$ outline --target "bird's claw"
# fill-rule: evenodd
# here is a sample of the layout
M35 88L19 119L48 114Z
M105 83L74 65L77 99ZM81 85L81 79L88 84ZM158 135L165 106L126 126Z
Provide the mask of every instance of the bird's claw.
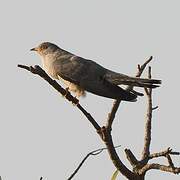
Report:
M66 97L69 92L69 87L65 88L65 94L61 96L64 97L66 98Z
M75 106L77 106L79 103L79 99L77 99L77 96L75 96L73 102L71 103Z
M74 100L71 100L73 105L76 106L79 104L79 99L78 101L77 96L76 96L72 99ZM67 96L70 92L69 91L69 87L68 87L66 88L65 89L65 94L61 96L65 98L67 97Z

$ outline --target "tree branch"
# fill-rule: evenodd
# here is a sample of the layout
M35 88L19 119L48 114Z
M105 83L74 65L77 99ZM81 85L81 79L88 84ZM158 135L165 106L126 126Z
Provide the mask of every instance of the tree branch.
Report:
M94 156L98 155L105 150L107 150L107 148L101 148L96 150L95 150L91 152L86 155L78 166L72 174L68 179L69 180L71 180L77 173L81 167L87 159L89 156L93 155ZM116 148L121 147L119 146L121 145L114 147Z
M114 118L115 118L115 115L118 109L121 102L121 100L115 100L112 107L111 111L108 115L106 127L111 130ZM151 56L148 60L144 61L146 62L141 65L138 65L137 72L135 76L138 77L140 77L142 74L147 65L152 59L153 57ZM128 91L132 90L133 88L133 86L129 86L125 89Z
M149 155L149 159L157 158L160 157L165 156L169 154L171 154L172 150L169 146L165 151L157 152L159 153L154 153Z
M71 180L79 170L86 160L90 155L94 155L92 156L100 154L104 149L105 149L107 148L102 148L91 152L87 154L78 166L72 174L68 179L69 180Z
M139 172L139 174L144 174L149 170L154 169L163 171L168 172L174 173L175 174L179 174L180 172L180 168L168 166L158 164L154 163L152 164L146 164Z
M128 160L134 169L135 166L136 167L139 162L134 155L130 149L125 149L126 156Z
M114 101L111 111L108 115L107 122L107 126L106 124L107 129L111 130L112 128L113 121L115 118L115 116L121 102L121 101L119 98L118 100L114 100Z
M149 157L150 151L151 135L151 127L152 121L151 123L152 119L152 90L150 87L149 89L145 88L145 92L147 96L148 101L148 105L146 119L145 131L144 144L144 148L142 154L142 159L147 159L148 155ZM149 67L148 72L148 78L151 79L151 67Z
M169 146L166 150L158 153L154 153L150 155L149 154L149 159L151 159L161 157L166 157L168 161L170 167L174 168L174 165L170 155L180 155L180 153L178 152L173 152L171 148Z
M108 115L106 127L105 126L102 130L101 128L101 133L102 138L105 142L108 149L109 154L112 161L117 169L120 170L121 173L128 178L133 179L136 177L137 179L137 176L133 173L123 164L119 158L115 149L114 148L111 133L112 126L115 116L116 113L118 109L121 102L121 100L115 100L113 104L113 106L110 113ZM138 65L138 70L136 74L136 77L140 77L144 70L147 64L152 60L152 55L142 66ZM131 163L134 162L135 162L135 156L131 153L132 156L128 156ZM133 86L129 86L125 89L129 91L133 89ZM126 154L128 155L127 152ZM131 158L133 159L130 159Z
M51 79L47 74L41 67L36 65L33 68L32 66L18 65L18 67L25 69L29 71L34 74L36 74L43 78L45 80L60 93L69 101L73 103L74 104L76 104L78 108L86 117L89 121L94 127L97 131L99 131L101 127L99 125L91 115L91 114L86 111L80 104L78 99L77 98L72 96L70 92L69 92L65 89L60 86L56 81Z
M140 175L145 175L145 174L148 170L155 169L164 171L169 172L175 173L176 174L180 173L180 168L174 167L174 165L170 155L180 155L180 153L178 152L173 152L171 148L168 148L164 151L157 153L150 154L151 133L152 115L152 111L158 108L158 106L157 106L153 108L152 105L152 89L145 88L145 92L147 96L148 101L148 105L146 118L145 133L144 144L144 148L142 154L142 159L134 169L135 172ZM166 157L168 161L169 165L169 166L162 165L154 163L152 164L147 164L149 160L154 158L158 158L159 157ZM151 79L151 67L149 67L148 72L148 78ZM134 163L130 158L132 166L134 165ZM135 159L134 156L133 158Z
M112 141L111 131L105 127L102 127L101 129L101 133L106 146L107 147L110 158L112 161L114 165L121 173L122 174L129 179L133 179L132 180L136 178L136 175L127 168L120 159L114 147L113 140Z
M136 74L136 77L140 77L142 74L148 63L149 64L153 58L153 56L149 56L151 57L147 60L146 60L144 64L140 65L138 64L137 68L138 70ZM128 86L127 90L132 90L133 88L133 86Z
M170 168L171 166L174 170L174 167L175 169L174 164L169 154L167 154L166 157L168 161Z

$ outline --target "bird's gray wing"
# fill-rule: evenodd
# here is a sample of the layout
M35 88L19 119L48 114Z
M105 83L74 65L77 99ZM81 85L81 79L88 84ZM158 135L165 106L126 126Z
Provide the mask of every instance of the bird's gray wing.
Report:
M85 90L95 94L98 95L115 99L120 98L124 99L125 100L133 101L136 97L137 96L133 94L124 90L116 85L108 81L104 78L107 70L103 67L93 61L84 59L84 58L79 57L75 56L70 57L72 58L66 58L58 60L54 62L54 66L56 69L57 74L62 78L75 84L78 85Z
M72 57L66 56L64 56L60 58L53 62L54 71L55 71L57 75L58 75L62 78L66 80L75 84L80 85L82 80L85 79L90 80L88 79L92 78L91 74L92 75L90 71L93 61L84 59L80 57L76 56L70 56ZM91 75L89 75L90 73Z

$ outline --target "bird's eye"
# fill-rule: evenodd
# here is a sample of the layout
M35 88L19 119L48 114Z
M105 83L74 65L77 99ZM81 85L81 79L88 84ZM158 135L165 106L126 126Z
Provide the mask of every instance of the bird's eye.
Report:
M47 44L43 44L40 46L40 50L44 50L48 48Z

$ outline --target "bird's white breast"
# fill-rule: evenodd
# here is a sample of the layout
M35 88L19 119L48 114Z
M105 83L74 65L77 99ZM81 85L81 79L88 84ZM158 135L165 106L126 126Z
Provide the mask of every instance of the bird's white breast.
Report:
M44 57L42 57L42 62L44 70L52 77L55 79L61 80L68 88L71 91L75 93L77 97L84 96L85 96L85 92L84 89L83 89L79 86L66 80L65 80L59 76L57 72L56 73L56 68L54 68L54 61L58 60L57 59L57 54L55 53L51 54L48 54Z
M67 86L69 90L75 93L77 97L84 96L85 96L85 92L84 89L83 89L79 86L66 80L65 80L58 75L58 79L60 80Z

